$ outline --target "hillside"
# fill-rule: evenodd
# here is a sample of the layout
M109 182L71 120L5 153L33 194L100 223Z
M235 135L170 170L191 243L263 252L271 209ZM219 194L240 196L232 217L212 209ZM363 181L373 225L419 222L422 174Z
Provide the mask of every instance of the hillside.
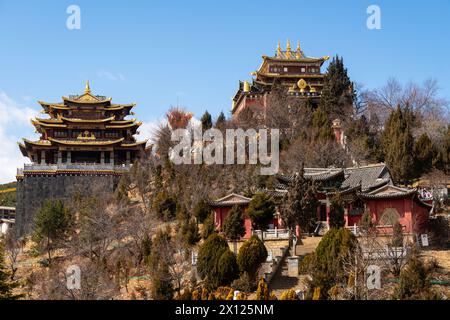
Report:
M6 206L15 207L16 205L16 182L10 182L12 183L2 184L0 186L0 206Z

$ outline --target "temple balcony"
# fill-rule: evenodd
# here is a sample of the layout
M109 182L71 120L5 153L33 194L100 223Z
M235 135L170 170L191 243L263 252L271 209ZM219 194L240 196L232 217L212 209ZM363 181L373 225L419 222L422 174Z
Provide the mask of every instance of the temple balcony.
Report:
M66 171L64 170L79 171L104 171L125 172L129 171L132 165L130 164L122 164L118 165L108 164L82 163L72 163L70 164L65 163L61 164L25 164L23 168L17 168L17 175L23 175L24 173L31 172Z

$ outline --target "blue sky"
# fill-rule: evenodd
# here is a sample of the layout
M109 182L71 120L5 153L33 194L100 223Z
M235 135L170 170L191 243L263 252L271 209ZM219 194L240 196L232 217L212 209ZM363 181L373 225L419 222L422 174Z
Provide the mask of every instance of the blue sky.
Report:
M82 93L85 80L90 80L93 93L109 96L117 103L138 102L135 112L146 124L162 118L169 107L178 103L200 116L206 108L215 116L222 110L229 115L232 96L237 88L238 80L250 79L249 73L259 66L263 54L272 55L279 40L285 45L286 39L291 39L294 47L299 39L305 52L309 56L342 55L353 81L362 83L369 88L376 88L384 84L389 77L397 77L402 83L411 80L419 82L431 77L438 79L443 97L450 98L450 64L447 57L450 47L450 0L430 0L425 2L361 0L283 1L93 1L81 0L64 1L38 0L20 1L0 0L0 108L0 117L9 108L15 108L27 115L40 108L36 100L59 102L62 95ZM0 137L0 183L15 177L10 167L17 161L24 162L10 142L23 136L32 137L33 129L30 122L3 120ZM367 8L371 3L381 7L382 30L370 30L366 28ZM81 30L66 29L67 8L72 3L81 8ZM9 139L8 148L4 139Z

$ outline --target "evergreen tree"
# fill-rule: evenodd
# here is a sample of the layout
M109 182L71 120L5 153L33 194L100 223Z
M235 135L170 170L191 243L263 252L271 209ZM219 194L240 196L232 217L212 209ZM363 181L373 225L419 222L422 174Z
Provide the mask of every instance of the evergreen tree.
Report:
M321 142L332 141L335 139L334 133L333 133L331 125L326 113L321 107L317 108L312 115L311 127L312 129L312 140Z
M202 199L195 205L194 210L194 214L197 219L198 222L203 223L208 216L210 215L211 209L207 202L203 199Z
M414 117L408 106L402 109L399 105L396 110L392 112L386 123L384 131L382 135L382 147L386 164L389 168L394 180L398 183L408 184L414 176L414 159L413 155L414 141L411 132L412 126L414 123Z
M224 222L223 229L225 236L229 239L234 241L239 240L243 236L244 236L246 232L244 222L243 213L238 206L233 206Z
M2 243L0 241L0 300L16 300L22 297L18 295L13 294L13 290L19 286L17 282L11 280L11 275L6 266L5 265L4 252L4 248Z
M257 236L253 236L244 243L239 250L239 253L237 257L237 262L241 273L247 272L251 280L254 281L256 277L258 269L263 262L266 261L268 253L266 248L261 240Z
M256 193L253 197L249 204L247 211L247 213L251 220L254 228L258 230L266 230L269 223L274 218L275 212L275 205L271 197L264 193Z
M203 225L202 236L203 239L207 239L209 236L215 232L214 215L212 214L210 214L204 221Z
M330 289L337 284L343 285L347 284L349 275L345 272L344 267L345 264L351 257L358 244L356 237L348 230L344 228L338 229L333 228L326 233L315 250L312 268L312 280L310 284L311 291L312 290L319 288L322 296L326 299Z
M321 96L320 106L328 116L331 121L335 118L339 118L342 120L346 119L352 112L353 102L356 95L353 88L353 85L348 75L347 70L344 65L343 59L336 55L329 65L324 80L324 85Z
M72 222L73 217L69 211L60 200L52 201L47 199L35 217L35 230L33 240L40 246L42 246L47 253L49 262L51 261L51 253L60 243L65 241L69 237L69 232L73 224Z
M289 189L281 211L281 215L284 222L289 228L293 229L298 225L303 232L311 232L315 227L317 220L317 207L318 203L316 197L316 189L313 182L304 178L303 166L298 174L295 175L289 187Z
M420 177L421 175L430 171L433 165L433 159L435 155L434 150L433 144L432 142L426 133L423 133L417 140L414 145L415 167L416 172L415 173L416 177Z
M212 119L211 114L207 111L205 111L201 118L202 129L204 130L208 130L208 129L212 128Z
M216 123L215 127L218 128L222 128L226 121L226 118L222 110L218 117L216 121Z
M330 209L329 224L331 228L337 228L335 229L343 228L345 225L344 209L342 200L340 199L339 195L332 200Z
M219 286L229 284L233 280L238 277L238 273L234 274L232 273L238 269L235 268L236 260L233 260L230 256L230 252L234 257L234 254L229 249L227 241L221 236L217 234L211 234L199 248L197 262L197 269L201 278L205 280L206 285L211 289L217 288ZM221 265L221 263L226 263L226 265Z

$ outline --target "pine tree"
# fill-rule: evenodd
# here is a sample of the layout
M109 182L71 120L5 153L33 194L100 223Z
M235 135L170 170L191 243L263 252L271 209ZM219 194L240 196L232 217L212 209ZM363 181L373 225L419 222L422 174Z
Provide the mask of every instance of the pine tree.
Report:
M2 243L0 241L0 300L17 300L22 296L13 294L13 290L20 285L16 282L11 280L11 275L6 266L5 265L4 252L4 248Z
M417 140L414 145L415 167L416 172L415 173L416 177L420 177L421 175L430 171L433 165L433 159L435 155L434 150L433 144L432 142L426 133L423 133Z
M318 203L316 197L316 189L313 182L304 178L303 166L298 174L295 175L293 180L289 187L287 196L281 211L281 215L284 222L289 228L293 229L298 225L303 232L309 232L313 230L317 221L317 214L316 212Z
M256 193L253 197L249 204L247 211L247 213L250 218L255 229L260 230L266 230L270 221L274 218L275 212L275 205L271 197L264 193Z
M332 200L331 204L329 220L329 224L331 228L335 228L337 229L341 228L345 226L345 221L343 203L339 196L337 196Z
M311 127L312 129L312 137L311 137L313 141L319 141L321 142L332 141L335 139L330 122L326 114L321 107L317 108L312 115Z
M398 183L408 184L414 176L414 159L413 155L414 141L411 132L412 126L414 123L414 116L408 106L402 109L399 105L396 110L392 112L386 124L385 129L382 135L382 147L385 161L391 172L394 180Z
M226 118L222 110L218 117L216 121L215 127L218 128L222 128L226 121Z
M194 215L197 219L198 222L203 223L205 220L209 215L211 211L211 209L207 202L203 199L202 199L195 205L194 210Z
M201 118L201 122L203 130L207 130L211 128L212 128L212 119L211 114L207 111L205 111Z
M335 118L346 119L351 113L354 99L356 95L353 89L353 85L348 75L347 70L344 65L343 59L336 55L329 65L324 80L324 85L321 96L320 106L328 116L331 121Z
M233 206L224 222L223 229L225 236L231 240L235 241L240 239L241 237L245 235L245 228L243 216L243 213L238 206Z
M72 226L72 219L73 217L69 211L60 200L55 201L47 200L35 216L35 231L33 239L37 244L45 248L47 252L49 263L51 260L51 252L57 247L58 243L66 240L69 235L69 232Z

